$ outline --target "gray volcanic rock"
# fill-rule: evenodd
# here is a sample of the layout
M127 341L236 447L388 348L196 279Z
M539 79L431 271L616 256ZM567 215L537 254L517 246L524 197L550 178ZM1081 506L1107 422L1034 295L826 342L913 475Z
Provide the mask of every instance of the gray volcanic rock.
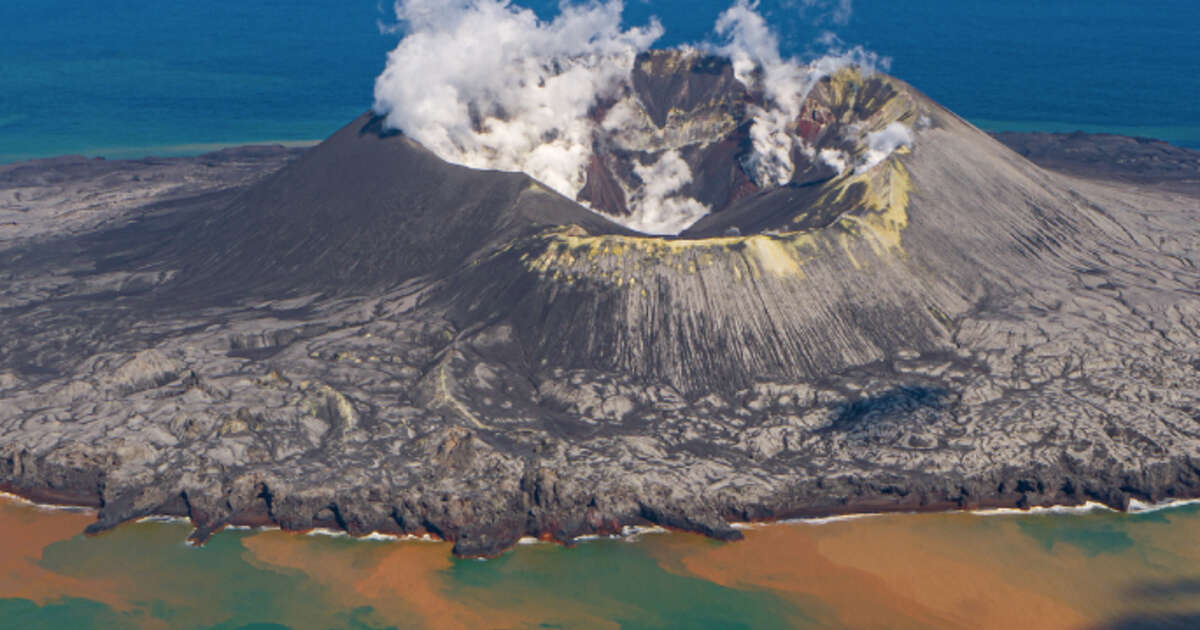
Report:
M187 515L201 541L228 523L276 523L286 528L339 527L351 532L432 533L454 541L456 554L489 556L532 534L564 541L648 521L733 540L733 521L851 512L1099 502L1123 509L1129 502L1200 496L1200 234L1197 196L1145 183L1136 188L1044 171L896 79L842 72L814 88L803 121L814 139L854 124L873 131L898 122L914 129L915 142L872 167L801 177L785 187L747 190L676 239L635 234L517 174L477 171L445 163L368 114L261 181L235 167L184 198L132 179L159 166L118 163L119 177L57 178L63 164L24 164L0 172L0 198L29 206L4 215L13 224L0 245L0 485L36 499L101 505L95 532L153 513ZM719 72L701 82L660 71L674 103L709 103L698 95L729 85ZM97 198L116 200L88 219L65 221ZM669 124L673 106L654 100L646 108ZM839 147L857 160L867 147L840 139ZM732 173L740 154L732 149L716 165ZM264 171L288 161L262 156Z
M153 158L119 161L71 156L0 165L0 243L43 236L56 238L99 229L116 216L125 216L131 209L141 206L144 212L153 212L153 207L207 196L214 197L226 191L239 189L259 180L298 156L303 150L274 145L230 148L191 158ZM216 199L207 199L208 204L219 203Z
M1192 192L1200 191L1200 151L1175 146L1160 140L1106 134L1070 133L1035 133L1001 132L992 135L1016 152L1042 166L1089 178L1112 179L1133 183L1166 184L1172 188L1187 187Z

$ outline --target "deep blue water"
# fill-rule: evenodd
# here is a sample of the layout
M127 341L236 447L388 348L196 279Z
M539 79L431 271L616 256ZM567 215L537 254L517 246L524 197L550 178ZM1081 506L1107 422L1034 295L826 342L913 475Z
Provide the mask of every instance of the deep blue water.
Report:
M372 84L397 36L380 32L378 21L389 19L389 2L375 0L134 0L3 0L0 4L0 161L79 152L113 157L196 152L211 144L322 138L371 105ZM984 128L1111 131L1157 137L1200 148L1200 2L1190 0L1119 1L1044 0L1040 2L856 0L848 24L813 26L814 10L804 14L799 0L768 0L761 6L782 33L789 53L804 53L822 29L831 28L848 44L860 44L892 59L891 71ZM669 31L662 44L704 40L725 1L627 0L627 21L641 24L649 14L659 15ZM526 3L550 16L555 0Z

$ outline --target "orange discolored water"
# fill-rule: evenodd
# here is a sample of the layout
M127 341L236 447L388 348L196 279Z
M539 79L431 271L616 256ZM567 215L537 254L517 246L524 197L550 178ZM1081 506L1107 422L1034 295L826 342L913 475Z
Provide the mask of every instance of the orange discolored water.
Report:
M569 549L547 544L524 545L496 560L453 559L446 543L345 538L258 530L224 531L203 548L185 546L186 523L134 523L93 539L77 535L95 514L44 509L0 499L0 628L187 628L258 629L357 628L1081 628L1116 629L1200 622L1200 506L1190 505L1130 516L1106 512L976 515L963 513L878 516L832 522L781 524L748 528L744 542L724 544L685 534L647 534L633 539L589 541Z

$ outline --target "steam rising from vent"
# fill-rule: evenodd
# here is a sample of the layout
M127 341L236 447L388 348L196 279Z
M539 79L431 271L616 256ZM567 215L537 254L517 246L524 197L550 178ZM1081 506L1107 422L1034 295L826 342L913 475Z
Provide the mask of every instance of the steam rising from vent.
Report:
M781 57L777 38L749 0L740 0L719 16L714 30L729 41L716 49L720 53L731 58L739 80L751 88L761 88L766 102L763 106L752 106L753 125L751 135L755 149L746 163L756 183L761 186L782 185L790 181L794 173L793 151L797 149L812 157L814 151L798 138L789 127L800 115L805 101L818 81L848 66L858 66L866 73L872 73L879 65L887 65L878 56L859 47L838 52L836 38L827 32L821 41L832 49L830 53L806 65L795 59L785 59Z
M502 0L404 0L396 3L396 12L408 33L389 55L386 68L375 84L375 111L386 116L387 125L401 130L446 160L477 168L522 171L572 199L583 184L584 171L590 157L595 125L588 115L598 98L614 94L628 78L635 56L661 36L663 29L656 21L643 28L621 30L621 2L577 6L564 5L561 14L550 23L540 21L531 10L517 8Z
M894 121L880 131L868 133L867 138L868 149L861 164L856 168L856 172L863 172L870 169L884 160L894 151L902 146L911 146L913 142L912 132L904 125Z
M692 174L687 164L675 150L664 152L658 161L650 165L636 165L633 170L644 183L634 199L640 210L633 221L628 222L628 226L639 231L655 234L678 233L709 212L709 208L694 199L677 194L680 188L692 181Z
M693 197L696 152L716 140L696 137L690 127L651 121L634 92L632 77L635 63L665 31L655 19L643 26L623 28L621 0L561 5L559 15L549 22L506 0L398 0L395 9L404 37L388 57L386 69L376 81L374 109L390 128L399 129L445 160L476 168L523 171L564 196L581 201L633 229L654 234L677 234L713 209ZM852 64L873 72L880 59L858 48L843 52L831 35L819 42L832 53L807 64L780 55L778 40L752 2L740 0L721 15L714 28L722 43L684 47L685 55L716 54L731 60L734 77L753 95L744 112L750 123L748 151L739 157L741 167L758 188L787 184L794 178L796 155L834 165L838 172L869 167L912 138L889 127L873 140L865 162L807 145L795 128L811 90L822 78ZM615 147L637 157L622 168L609 168L599 150ZM602 188L606 205L596 206L584 190L585 184ZM839 15L849 16L849 2L838 1ZM718 118L710 118L711 128L724 128ZM600 172L596 185L588 180Z

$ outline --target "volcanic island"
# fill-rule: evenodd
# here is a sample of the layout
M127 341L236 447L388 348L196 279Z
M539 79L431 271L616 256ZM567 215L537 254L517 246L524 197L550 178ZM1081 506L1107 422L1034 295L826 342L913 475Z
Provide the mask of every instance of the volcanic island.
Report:
M1200 154L1158 142L1112 136L984 133L897 78L847 67L818 80L787 128L806 142L789 181L764 186L745 161L758 94L737 80L729 59L697 52L653 51L639 56L623 102L597 103L595 116L620 105L630 127L595 151L578 198L567 198L524 174L473 169L446 162L371 111L309 150L249 146L191 158L120 161L59 157L0 168L0 489L43 502L99 507L92 534L150 514L188 517L198 543L231 524L440 536L464 556L494 556L527 535L563 542L649 523L736 540L738 522L869 512L1102 504L1115 508L1200 495ZM677 235L646 235L621 224L649 162L670 150L693 174L684 191L711 211ZM876 141L898 124L907 138L880 155Z

